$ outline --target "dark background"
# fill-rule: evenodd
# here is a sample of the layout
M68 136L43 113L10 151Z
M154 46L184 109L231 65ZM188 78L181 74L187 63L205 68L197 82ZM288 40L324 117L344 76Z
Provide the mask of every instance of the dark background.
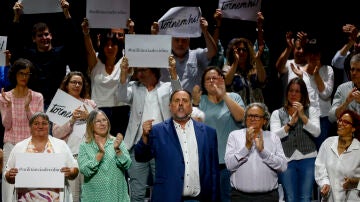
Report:
M265 90L266 102L271 110L279 106L280 95L270 93L279 90L274 65L281 52L285 47L285 35L286 31L305 31L312 37L316 37L321 43L323 49L322 56L324 64L330 64L332 58L335 53L346 41L346 37L342 32L341 28L343 24L350 23L359 26L360 19L358 16L359 9L355 0L329 1L320 0L262 0L262 11L265 18L264 25L264 35L266 43L270 51L270 65L268 71L270 80ZM151 25L153 21L157 21L169 8L176 6L200 6L204 17L209 21L209 30L212 34L214 22L213 14L218 5L218 1L212 0L159 0L151 1L131 0L130 6L131 8L130 15L135 23L135 32L141 34L149 34ZM237 37L245 37L250 39L254 42L256 38L255 22L243 21L227 19L223 19L220 35L221 41L225 49L230 39ZM26 20L29 20L28 27L29 33L24 33L24 37L28 38L29 43L31 43L31 28L32 24L38 21L43 21L49 24L53 34L55 44L61 44L64 39L60 37L62 31L59 27L64 17L62 13L54 14L26 15ZM13 16L13 12L12 8L15 2L14 0L0 0L0 35L7 35ZM86 0L68 0L70 4L70 11L73 18L79 25L79 30L82 19L85 15L85 10ZM204 39L201 37L191 41L191 48L201 47L205 47ZM92 31L92 37L96 34ZM79 53L79 56L85 53Z

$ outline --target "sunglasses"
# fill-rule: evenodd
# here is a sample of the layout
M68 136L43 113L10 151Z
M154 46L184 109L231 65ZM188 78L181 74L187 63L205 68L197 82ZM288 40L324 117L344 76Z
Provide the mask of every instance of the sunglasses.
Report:
M247 52L247 49L245 48L237 48L233 49L237 52L243 51L241 52Z

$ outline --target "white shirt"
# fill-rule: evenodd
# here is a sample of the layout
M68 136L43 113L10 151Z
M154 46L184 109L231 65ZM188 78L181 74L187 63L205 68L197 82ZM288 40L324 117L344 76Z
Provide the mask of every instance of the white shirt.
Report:
M136 142L139 141L142 136L143 130L142 124L146 121L151 119L155 120L152 123L152 125L159 123L163 121L160 110L159 103L157 100L158 99L157 92L157 88L155 88L151 91L147 91L144 103L143 113L141 123L138 131L137 132Z
M122 59L121 59L116 63L114 68L111 74L106 73L105 65L97 58L98 62L92 70L91 73L91 99L94 100L98 107L107 107L122 106L126 104L118 101L118 87L120 84L120 76L121 70L120 66Z
M200 185L199 168L198 147L192 120L190 119L186 124L184 129L182 129L180 124L179 124L174 121L174 125L179 139L183 154L185 166L184 183L183 196L197 196L200 192Z
M338 136L333 136L326 139L322 144L315 162L315 180L320 187L328 183L331 187L331 192L328 200L329 202L352 201L360 201L359 192L360 186L359 182L357 189L349 190L347 191L343 190L342 185L344 181L344 177L360 177L360 142L354 138L351 144L348 149L339 155L337 150L338 142Z

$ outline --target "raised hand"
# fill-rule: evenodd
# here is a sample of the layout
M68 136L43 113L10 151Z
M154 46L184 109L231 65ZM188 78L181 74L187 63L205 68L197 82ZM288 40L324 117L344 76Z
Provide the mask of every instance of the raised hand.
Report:
M153 123L154 119L149 119L151 120L146 120L143 124L143 126L142 124L143 130L142 139L145 144L148 144L148 137L150 132L152 128L152 121Z
M81 24L82 30L84 34L89 34L90 29L89 28L89 22L87 18L84 18L82 23ZM100 38L100 35L98 35L98 38Z
M30 89L29 88L27 96L25 98L25 107L28 107L32 100L32 93Z
M9 107L10 107L12 102L11 101L9 97L7 96L5 91L4 88L1 88L1 95L5 101L8 106Z
M123 135L120 133L118 133L113 143L113 146L116 153L120 152L120 148L119 147L121 144L123 140Z
M96 134L94 134L94 140L98 147L99 151L99 152L104 153L105 153L104 145L101 140L104 138Z
M152 26L151 27L151 34L156 35L159 33L159 26L158 22L153 22Z
M263 134L261 129L257 135L256 135L254 139L255 141L255 146L258 151L261 152L263 151L264 147Z
M14 17L13 22L19 22L20 17L23 12L23 6L21 2L18 1L14 4L13 9L14 13Z

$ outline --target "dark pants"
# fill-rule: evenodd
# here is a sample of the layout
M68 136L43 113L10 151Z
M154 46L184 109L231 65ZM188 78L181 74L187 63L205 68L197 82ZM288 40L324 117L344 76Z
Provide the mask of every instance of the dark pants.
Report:
M116 136L118 132L125 136L126 129L129 121L130 106L126 105L123 106L111 107L99 107L100 110L104 111L104 112L107 116L109 118L111 126L110 134L114 136Z
M231 202L279 202L279 197L278 190L276 189L273 190L268 192L260 193L247 193L239 191L235 189L232 189L231 196Z

